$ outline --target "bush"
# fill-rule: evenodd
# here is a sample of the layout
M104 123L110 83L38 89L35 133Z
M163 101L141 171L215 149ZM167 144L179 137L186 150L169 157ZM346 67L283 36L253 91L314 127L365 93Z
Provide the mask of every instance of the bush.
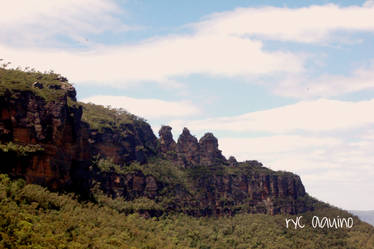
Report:
M0 150L4 152L14 152L18 155L16 156L26 156L32 153L35 153L44 151L44 149L41 145L37 144L27 144L27 145L12 143L14 142L10 142L6 144L0 144Z

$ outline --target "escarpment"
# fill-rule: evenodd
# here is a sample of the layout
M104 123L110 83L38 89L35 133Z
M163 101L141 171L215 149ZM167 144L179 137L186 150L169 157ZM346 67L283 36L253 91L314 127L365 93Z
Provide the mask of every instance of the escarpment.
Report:
M176 142L173 138L170 125L161 127L158 139L153 133L149 124L144 120L122 110L111 109L96 105L77 102L75 89L65 78L55 74L28 73L15 70L0 69L0 149L1 171L15 177L22 177L29 183L36 183L60 191L72 191L89 196L94 186L113 198L122 197L126 200L133 200L139 198L148 198L163 206L163 212L182 212L197 216L204 215L231 215L242 212L276 214L281 213L294 214L313 209L312 200L306 193L300 178L292 173L269 170L256 161L238 162L233 156L227 160L219 149L217 138L211 133L207 133L198 140L185 127Z
M29 183L37 183L55 190L71 189L76 190L88 190L91 180L89 169L94 157L108 158L119 164L128 164L135 160L145 164L147 157L156 154L158 141L147 123L133 115L121 113L117 110L109 110L101 106L76 102L76 93L72 85L67 82L66 78L57 75L31 74L22 73L25 78L8 82L6 78L12 78L14 71L1 69L0 106L0 141L1 145L0 156L2 166L1 170L13 176L22 177ZM105 120L97 116L105 116ZM86 114L92 114L89 118ZM33 148L41 148L37 150Z
M193 214L201 215L214 214L218 215L223 214L234 214L242 208L247 212L252 213L258 213L277 214L281 213L288 214L295 214L310 210L302 199L307 195L299 177L291 174L280 175L265 173L256 173L251 175L243 174L229 174L225 175L218 175L201 177L195 175L198 188L202 190L202 194L197 201L199 209L191 210Z
M101 106L97 106L92 104L86 104L80 103L83 107L83 111L88 112L83 115L83 122L88 128L88 138L91 154L110 159L117 164L128 164L134 161L137 161L141 163L146 163L148 157L152 156L157 154L158 141L151 128L146 122L133 115L128 115L117 110L109 110ZM104 123L100 116L104 116L108 114L108 112L113 112L114 116L111 115L107 117L108 123ZM94 118L88 117L93 111L97 117ZM113 119L122 119L123 120L118 120L116 124L109 120Z
M68 98L67 92L58 97L52 101L48 101L30 91L6 91L0 98L0 138L4 148L1 152L1 162L3 170L7 171L12 175L24 177L28 183L36 183L48 186L54 189L65 187L71 184L71 175L80 162L88 161L90 157L85 135L87 132L83 131L81 123L82 107L67 106ZM40 149L33 152L32 148L37 145ZM84 168L83 164L79 166Z

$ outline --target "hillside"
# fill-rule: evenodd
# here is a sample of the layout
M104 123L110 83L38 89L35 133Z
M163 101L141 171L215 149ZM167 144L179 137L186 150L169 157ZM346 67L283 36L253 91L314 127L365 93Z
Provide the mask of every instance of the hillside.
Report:
M92 104L77 103L75 90L64 77L54 74L45 74L1 69L0 108L0 137L1 147L0 158L8 163L1 171L15 177L22 177L29 183L37 183L52 190L76 192L84 198L90 198L91 188L98 187L108 195L132 200L141 197L146 197L160 203L166 211L178 211L197 216L231 214L242 212L275 214L279 213L292 214L313 210L313 199L308 196L299 177L289 172L273 172L256 161L237 162L232 156L228 161L218 148L218 141L212 133L207 133L199 140L185 128L176 143L171 134L171 126L162 126L159 139L154 135L150 126L144 120L122 110L115 110Z
M374 228L354 218L354 227L350 229L314 229L310 226L297 230L285 227L284 220L294 216L255 214L242 214L217 218L207 217L196 218L183 214L173 214L156 218L147 218L136 213L130 214L131 209L142 211L152 208L153 204L144 199L136 201L125 201L121 199L112 199L100 194L96 196L97 200L96 204L89 202L80 202L72 195L60 195L52 193L38 185L26 185L23 180L11 181L6 175L0 175L0 248L7 248L107 248L204 248L215 248L219 249L236 248L240 249L255 248L337 248L374 248ZM303 213L305 221L310 220L312 216L346 217L351 215L346 212L333 208L323 208L318 211Z
M1 176L1 237L4 248L28 248L37 244L42 248L131 248L222 248L272 248L276 245L288 248L373 248L374 228L360 221L355 216L353 229L318 229L306 228L301 230L285 229L285 218L301 215L311 220L312 215L350 217L349 213L332 207L309 196L305 190L300 177L290 172L272 171L255 160L237 162L234 157L226 159L218 148L218 140L209 132L198 140L186 127L175 142L169 126L161 127L158 139L145 120L127 112L96 105L77 102L75 90L65 77L52 73L26 72L14 69L0 68L0 147L1 173L8 174Z

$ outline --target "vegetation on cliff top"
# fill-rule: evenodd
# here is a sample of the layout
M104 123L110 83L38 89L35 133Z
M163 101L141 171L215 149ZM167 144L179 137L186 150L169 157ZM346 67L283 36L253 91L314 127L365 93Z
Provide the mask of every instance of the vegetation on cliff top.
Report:
M96 129L100 131L106 128L112 129L114 130L122 128L127 124L140 124L145 122L145 120L134 115L130 113L123 109L117 109L94 104L92 103L86 103L78 102L83 108L82 120L90 125L90 129Z
M7 69L0 67L0 95L3 95L7 90L12 93L22 91L30 91L36 95L41 97L47 101L55 100L61 97L65 94L65 90L61 88L61 84L69 84L65 82L61 82L62 76L53 72L48 72L44 73L35 71L34 70L26 71L19 69ZM33 84L37 82L41 84L40 88L33 86Z
M45 100L47 102L60 99L62 97L66 94L66 88L71 87L71 84L67 82L67 79L52 71L48 72L41 72L26 68L26 69L17 68L13 69L7 68L3 64L0 68L0 96L10 91L11 95L24 91L29 91ZM68 97L68 105L77 107L82 106L83 110L82 120L88 123L92 129L97 129L99 132L106 128L117 130L127 124L145 125L145 120L122 109L117 109L89 103L77 102Z
M332 217L350 217L350 213L334 208L327 208L311 213L305 213L303 220L308 225L303 229L285 228L285 216L278 215L274 216L259 214L242 214L232 217L211 218L207 217L195 218L183 214L164 216L157 218L146 218L138 214L127 214L127 207L131 206L145 211L150 204L141 199L130 202L125 202L119 198L114 200L104 196L98 197L96 204L89 202L80 202L71 194L67 195L52 193L38 185L26 185L23 180L12 181L5 175L0 175L0 248L101 248L142 248L146 249L155 248L215 248L219 249L236 248L341 248L374 248L374 228L354 217L354 226L350 229L314 229L307 223L313 215Z

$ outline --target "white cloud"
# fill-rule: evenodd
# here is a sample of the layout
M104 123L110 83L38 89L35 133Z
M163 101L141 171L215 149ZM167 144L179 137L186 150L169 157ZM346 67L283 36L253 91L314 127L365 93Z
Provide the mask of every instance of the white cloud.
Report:
M73 81L78 82L107 82L118 87L141 81L154 81L165 84L169 84L173 81L173 77L200 73L216 76L255 76L278 72L299 72L303 70L303 59L290 53L276 52L263 52L262 43L235 37L207 36L201 35L199 36L184 36L168 37L157 40L148 41L139 45L105 48L87 52L52 51L20 49L12 49L8 47L0 46L0 53L2 57L17 64L26 65L43 70L51 69L65 75Z
M337 145L340 141L333 137L318 137L294 135L275 135L277 136L257 137L249 137L236 138L224 137L219 140L220 142L222 151L228 156L231 155L236 155L239 160L246 160L252 158L257 158L261 155L275 153L273 154L291 153L289 152L295 153L299 151L303 151L318 147L331 147Z
M67 76L74 82L92 84L105 82L117 88L140 82L157 82L169 86L179 86L174 77L187 76L193 74L203 74L212 76L239 77L249 78L280 73L291 75L291 80L281 81L275 80L275 93L286 96L328 96L336 92L342 93L371 88L372 70L354 72L352 77L346 78L338 76L323 76L315 80L306 81L304 76L295 79L295 75L302 75L305 71L304 65L306 57L288 52L274 51L265 51L258 35L278 40L290 40L306 42L319 42L328 38L332 31L339 30L374 31L374 24L367 21L374 12L374 7L368 2L362 6L340 7L333 4L292 9L267 7L259 8L242 8L212 15L205 20L192 25L195 33L191 35L166 36L141 42L136 45L108 46L91 46L90 50L85 51L49 50L33 48L16 49L0 44L0 57L19 65L30 66L40 70L52 69ZM128 27L120 22L115 15L124 11L113 1L94 0L62 1L29 0L20 2L8 2L2 7L4 14L0 16L0 24L4 27L0 33L5 45L10 40L34 43L41 45L55 35L66 35L81 42L85 42L84 33L100 33L106 30L112 31ZM245 35L257 35L250 39Z
M235 131L260 131L276 133L303 131L319 132L324 131L334 131L360 127L370 124L374 124L374 116L370 114L374 107L374 100L357 102L340 101L334 100L321 99L317 100L300 102L295 104L267 110L248 113L237 116L212 118L203 120L189 121L174 120L171 124L176 127L186 126L193 130L201 131L208 127L212 130Z
M288 80L280 81L281 77L277 77L272 85L275 93L284 96L301 98L315 96L323 97L372 88L373 70L357 70L351 77L331 76L327 75L311 80L304 77L306 56L289 52L273 51L264 51L261 37L281 40L307 42L320 42L330 38L333 31L339 30L374 32L374 24L368 21L374 13L374 8L370 1L361 6L340 7L333 4L292 9L267 7L253 8L242 8L209 16L205 20L193 24L193 34L169 36L146 40L135 45L109 46L90 46L91 49L84 52L41 48L13 48L4 44L16 44L20 41L26 45L35 44L41 47L56 35L68 36L72 39L85 43L85 34L98 33L108 30L113 31L129 28L116 17L118 13L126 12L114 1L94 0L58 0L54 1L38 0L3 3L0 23L3 27L0 31L0 53L1 57L17 65L30 66L40 70L52 69L67 76L74 82L92 84L105 82L115 87L121 87L140 82L157 82L169 86L179 86L174 77L187 76L193 74L202 74L214 76L251 78L261 76L273 76L277 73L290 76Z
M367 90L374 90L374 63L371 63L369 66L360 68L354 71L350 76L328 75L323 75L314 79L301 75L293 75L282 81L278 82L276 87L272 90L276 94L282 96L304 99L308 98L338 96L343 94Z
M35 21L39 23L44 18L50 18L59 19L63 16L68 17L78 18L78 14L86 13L101 14L106 11L111 12L115 12L116 6L113 1L93 0L56 0L52 2L47 0L20 0L16 1L10 1L2 3L2 8L3 12L0 18L0 23L11 25L17 23L26 23ZM87 17L92 19L92 14ZM79 17L82 19L85 17Z
M116 87L120 87L140 82L156 82L171 86L179 85L173 78L195 74L204 74L212 76L237 77L253 77L280 72L293 73L301 73L304 69L303 65L305 57L291 53L277 51L265 52L260 41L229 35L195 33L191 35L182 35L168 36L147 40L134 45L110 46L90 46L90 50L82 51L75 51L52 49L46 50L43 44L56 36L67 36L80 42L86 42L84 35L92 33L101 33L106 30L115 31L127 26L123 24L116 18L116 14L124 11L114 1L92 0L57 0L52 2L44 0L31 0L14 3L8 3L1 7L5 14L0 16L0 23L4 27L0 32L0 49L1 57L18 65L34 67L39 70L47 70L51 69L65 75L74 82L92 84L105 82ZM26 45L21 48L11 48L20 41ZM35 44L39 46L28 47Z
M1 4L1 9L0 22L1 28L0 33L1 41L9 44L28 45L35 45L43 48L45 43L53 41L57 43L57 38L53 37L57 35L82 42L86 42L84 34L97 34L107 30L113 30L114 25L117 30L125 30L131 28L121 23L115 16L123 12L113 0L106 1L104 0L56 0L52 1L46 0L19 0L17 1L6 1Z
M369 21L374 15L374 7L372 1L368 2L362 6L358 6L340 7L334 4L330 4L321 6L312 6L300 8L277 8L273 7L251 8L239 8L235 10L221 13L217 13L211 16L204 21L195 25L201 33L211 33L225 35L236 35L240 36L247 35L254 35L269 39L310 43L321 42L331 39L334 31L365 31L374 32L374 23Z
M137 99L124 96L106 96L101 95L97 96L94 96L82 99L81 101L87 103L89 102L97 104L106 106L110 105L111 107L118 108L122 108L138 116L146 118L173 117L181 117L199 114L200 110L195 106L188 102L179 101L177 102L169 101L165 101L157 99Z

